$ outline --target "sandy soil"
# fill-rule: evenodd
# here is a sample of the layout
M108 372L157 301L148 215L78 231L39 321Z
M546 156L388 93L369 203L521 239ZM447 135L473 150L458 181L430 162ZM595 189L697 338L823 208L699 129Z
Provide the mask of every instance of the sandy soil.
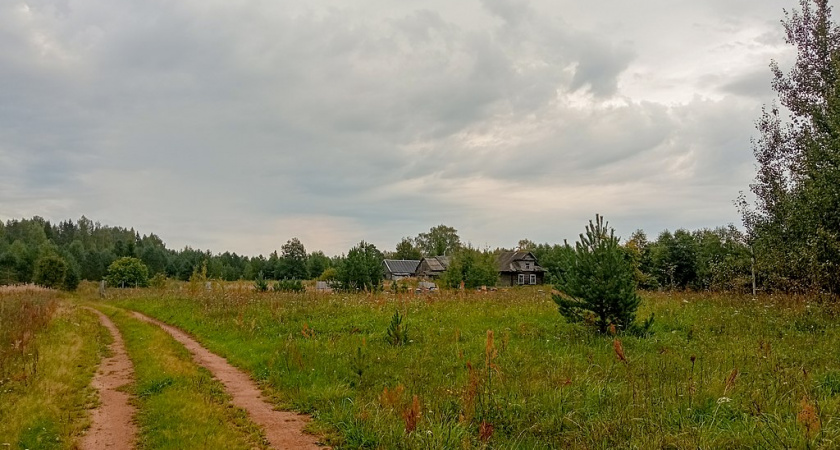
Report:
M317 444L317 437L303 433L303 429L308 421L307 416L291 412L275 410L271 404L264 399L257 385L248 375L232 366L223 358L207 350L183 331L136 312L133 314L141 320L158 325L186 347L192 354L197 363L205 367L224 384L226 391L233 397L232 404L246 410L252 420L263 428L270 445L277 449L324 449Z
M133 448L137 433L137 429L133 421L135 409L129 402L129 394L117 389L133 381L133 366L127 354L124 342L118 330L111 320L104 314L92 308L86 308L97 314L101 322L109 331L112 335L114 340L110 347L113 356L103 359L97 372L91 384L99 391L101 405L92 412L92 425L80 443L81 450L94 450L103 449L128 450Z

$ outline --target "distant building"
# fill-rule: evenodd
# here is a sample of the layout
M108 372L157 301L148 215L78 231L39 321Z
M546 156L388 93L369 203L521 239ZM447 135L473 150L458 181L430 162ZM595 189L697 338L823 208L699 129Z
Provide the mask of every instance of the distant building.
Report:
M386 280L400 280L400 279L414 276L421 261L419 260L403 260L385 259L383 263Z
M504 286L527 285L535 285L544 283L545 271L542 267L538 265L536 258L531 252L518 251L502 252L498 258L499 284Z
M438 278L449 266L450 262L450 256L437 256L435 257L426 257L421 259L415 273L416 276L421 278L434 279Z

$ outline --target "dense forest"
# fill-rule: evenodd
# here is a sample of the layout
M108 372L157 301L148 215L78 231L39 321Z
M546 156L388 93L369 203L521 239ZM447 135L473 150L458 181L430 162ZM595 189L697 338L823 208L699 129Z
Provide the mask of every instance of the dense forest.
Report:
M146 265L150 276L161 274L173 279L188 280L192 274L205 268L207 278L226 280L253 280L261 274L268 279L310 279L320 277L325 270L342 264L344 256L327 257L322 251L307 253L303 244L294 237L266 257L262 255L251 257L228 252L216 254L187 247L180 250L169 249L160 237L154 234L142 235L133 229L102 225L84 217L76 221L67 220L55 224L40 217L0 222L0 284L29 283L35 281L37 262L45 258L59 258L65 262L71 279L102 280L112 263L122 257L136 257ZM751 257L743 234L732 226L713 229L662 231L654 241L649 241L643 231L637 231L624 241L624 249L636 268L637 283L643 289L681 289L747 291L751 288ZM382 256L399 258L458 252L461 245L456 229L440 225L414 239L407 238L398 244L396 252L387 252ZM517 249L534 252L540 263L549 273L549 281L563 271L562 254L570 249L560 244L535 244L528 240L521 240ZM434 239L447 244L434 246Z
M278 279L289 278L305 279L320 275L332 262L321 252L306 254L302 244L295 238L282 247L283 254L273 252L268 256L249 257L227 252L218 254L186 247L180 250L171 249L155 234L141 235L133 229L101 225L84 217L75 222L68 220L56 224L37 216L31 219L11 220L0 224L0 284L30 283L34 280L37 262L43 258L58 257L67 263L68 273L83 280L101 280L113 262L122 257L137 257L147 266L150 277L160 273L174 279L188 280L192 274L206 264L206 275L211 278L226 280L253 279L261 272L268 278Z

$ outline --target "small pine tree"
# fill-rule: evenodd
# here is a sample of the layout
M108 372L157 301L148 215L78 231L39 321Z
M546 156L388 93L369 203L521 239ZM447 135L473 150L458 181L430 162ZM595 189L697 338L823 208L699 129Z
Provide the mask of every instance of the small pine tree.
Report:
M264 277L263 273L261 270L256 277L254 281L254 286L257 292L266 292L268 289L268 283Z
M596 215L595 222L590 221L585 234L580 234L580 240L575 245L574 251L565 252L565 271L561 273L555 287L559 293L552 296L562 314L568 321L580 321L589 316L594 316L596 326L601 333L606 333L611 324L623 331L630 329L634 322L640 299L636 292L633 266L626 253L619 245L619 240L602 216Z
M408 326L403 324L403 316L397 311L395 311L388 328L386 332L386 341L393 346L400 346L408 344Z

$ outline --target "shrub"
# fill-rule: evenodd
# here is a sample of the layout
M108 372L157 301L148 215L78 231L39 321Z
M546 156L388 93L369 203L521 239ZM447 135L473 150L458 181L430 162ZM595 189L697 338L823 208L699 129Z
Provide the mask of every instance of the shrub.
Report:
M160 289L166 287L167 279L166 275L160 272L152 277L149 281L149 286Z
M132 257L122 257L113 262L109 267L106 280L110 286L117 287L145 287L148 283L148 270L146 266L140 259Z
M641 298L637 295L633 266L626 253L619 245L619 240L614 234L614 230L604 223L603 217L596 215L595 222L590 221L585 233L580 235L580 239L575 245L574 251L565 252L567 270L561 273L555 286L558 293L553 295L553 299L558 305L560 313L569 321L580 321L588 317L594 317L595 324L601 333L606 333L611 324L623 331L630 329L634 321ZM651 319L645 325L650 327Z
M338 280L338 273L337 269L333 267L328 267L330 268L325 269L318 278L318 281L326 281L330 282Z
M302 281L297 279L293 279L291 280L281 280L276 282L273 287L273 290L277 292L289 292L300 293L305 291Z
M35 284L45 287L57 289L63 287L68 268L67 262L57 256L46 256L39 259L36 263L35 267L34 280Z

